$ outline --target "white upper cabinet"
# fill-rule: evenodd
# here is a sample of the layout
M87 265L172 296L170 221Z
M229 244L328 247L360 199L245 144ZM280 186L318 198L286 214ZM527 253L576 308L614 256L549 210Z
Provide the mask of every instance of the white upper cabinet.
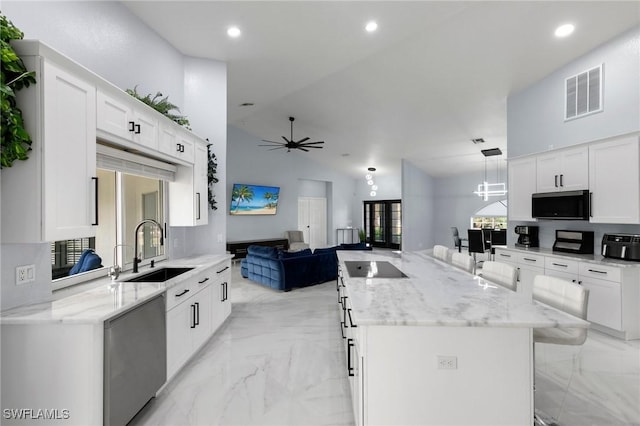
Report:
M589 151L587 146L579 146L581 147L559 150L537 156L537 187L536 192L547 192L581 190L588 189L589 185Z
M131 142L154 150L158 150L158 131L159 121L154 111L125 92L110 91L98 89L97 94L97 121L98 135L102 137L106 134L108 139L115 137L125 142Z
M15 162L13 166L2 170L2 243L34 243L94 236L97 222L96 131L96 87L81 75L77 75L39 55L38 49L20 55L28 69L36 71L37 84L18 92L18 105L22 109L25 125L33 141L28 160Z
M536 157L525 157L508 161L508 219L512 221L536 221L532 217L531 200L532 194L536 192Z
M195 139L194 135L178 125L169 121L161 123L160 128L159 147L159 151L172 157L193 165L194 159L194 155Z
M601 223L640 224L640 144L638 135L615 138L609 141L591 144L589 148L589 186L591 194L591 215L590 222Z
M208 224L208 179L207 175L208 161L208 153L207 146L203 143L199 141L194 143L194 165L179 166L176 174L175 181L169 183L170 211L169 220L170 226L196 226Z

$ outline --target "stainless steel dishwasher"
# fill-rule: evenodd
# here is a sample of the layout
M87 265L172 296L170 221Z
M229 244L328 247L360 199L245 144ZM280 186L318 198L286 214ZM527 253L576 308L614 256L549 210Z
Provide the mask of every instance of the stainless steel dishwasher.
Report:
M163 294L104 322L104 392L103 421L104 425L126 425L146 403L151 399L166 380L166 322L165 299Z

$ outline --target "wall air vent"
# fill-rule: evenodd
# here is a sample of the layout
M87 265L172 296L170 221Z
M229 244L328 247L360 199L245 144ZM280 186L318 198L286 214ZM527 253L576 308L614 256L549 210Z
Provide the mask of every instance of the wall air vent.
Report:
M565 82L565 121L570 120L594 113L599 112L603 110L602 94L603 76L603 64L596 67L567 78Z

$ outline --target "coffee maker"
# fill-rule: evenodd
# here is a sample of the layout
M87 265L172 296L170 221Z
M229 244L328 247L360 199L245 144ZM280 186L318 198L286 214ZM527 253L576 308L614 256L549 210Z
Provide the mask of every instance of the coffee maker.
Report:
M528 247L539 247L539 242L538 235L539 227L535 226L515 226L515 233L519 235L515 246L530 248Z

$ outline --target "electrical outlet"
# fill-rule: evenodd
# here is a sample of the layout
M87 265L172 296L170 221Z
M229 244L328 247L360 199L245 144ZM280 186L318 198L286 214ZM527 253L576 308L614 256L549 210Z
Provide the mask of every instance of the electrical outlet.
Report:
M438 369L457 369L457 357L455 356L438 356L437 359Z
M24 265L16 267L16 285L21 285L26 283L35 281L35 265Z

